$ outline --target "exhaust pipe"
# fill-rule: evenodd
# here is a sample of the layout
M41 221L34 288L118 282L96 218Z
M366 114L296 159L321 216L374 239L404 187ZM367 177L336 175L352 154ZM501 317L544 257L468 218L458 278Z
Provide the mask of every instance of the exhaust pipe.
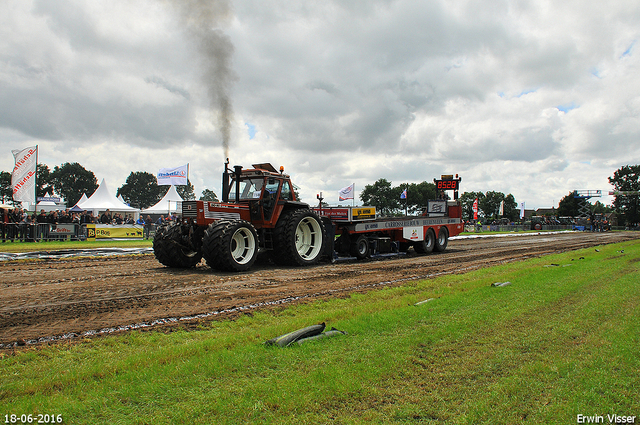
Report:
M240 188L239 184L242 170L242 166L238 165L236 165L235 167L234 165L235 175L235 199L236 203L238 203L240 199Z
M224 164L224 168L225 170L222 177L222 202L228 203L229 201L230 181L230 175L228 166L229 164L229 159L227 158L225 163Z

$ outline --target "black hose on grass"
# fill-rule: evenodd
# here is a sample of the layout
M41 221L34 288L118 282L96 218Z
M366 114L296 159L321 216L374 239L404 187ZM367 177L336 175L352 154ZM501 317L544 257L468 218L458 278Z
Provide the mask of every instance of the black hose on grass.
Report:
M265 345L277 345L283 347L288 346L297 341L301 339L310 337L321 334L324 330L326 326L324 322L318 325L314 325L285 334L275 338L273 338L265 342Z

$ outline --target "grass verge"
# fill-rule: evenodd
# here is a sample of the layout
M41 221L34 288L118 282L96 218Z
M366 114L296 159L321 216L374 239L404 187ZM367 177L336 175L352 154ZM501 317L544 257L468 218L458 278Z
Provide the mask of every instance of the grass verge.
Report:
M69 346L55 346L21 352L0 360L0 420L7 415L61 414L65 423L203 423L457 423L576 423L578 415L640 415L640 405L637 390L640 386L640 320L640 243L634 241L561 254L379 290L347 298L315 302L271 312L259 313L232 321L204 324L199 332L137 333L92 340ZM264 347L264 340L322 321L349 334L289 348ZM509 286L491 287L492 282L511 282Z
M85 241L54 241L32 242L13 242L9 241L0 243L0 252L15 253L41 251L51 251L73 249L77 249L114 248L143 248L152 246L152 240L139 240L107 240Z

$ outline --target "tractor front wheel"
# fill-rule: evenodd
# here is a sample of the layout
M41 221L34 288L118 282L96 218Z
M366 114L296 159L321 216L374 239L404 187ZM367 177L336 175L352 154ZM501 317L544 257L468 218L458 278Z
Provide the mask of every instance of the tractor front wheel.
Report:
M217 270L224 271L239 272L249 270L253 265L258 255L258 239L256 230L252 224L244 220L229 221L225 220L211 224L205 232L203 240L203 255L209 267Z
M189 246L189 239L188 228L184 228L178 223L173 223L161 227L156 231L153 242L154 255L159 262L167 267L180 268L188 268L195 267L200 261L202 257L202 252L195 250Z

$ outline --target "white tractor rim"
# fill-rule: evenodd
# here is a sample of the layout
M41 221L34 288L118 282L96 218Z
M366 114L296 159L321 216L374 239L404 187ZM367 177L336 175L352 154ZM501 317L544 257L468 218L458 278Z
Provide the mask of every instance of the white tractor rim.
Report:
M246 264L252 259L256 248L256 241L252 232L246 228L239 228L234 234L231 243L231 254L235 262L239 264Z
M295 234L295 241L296 249L301 258L308 260L313 260L319 255L322 248L322 230L319 222L312 217L306 217L298 223Z

